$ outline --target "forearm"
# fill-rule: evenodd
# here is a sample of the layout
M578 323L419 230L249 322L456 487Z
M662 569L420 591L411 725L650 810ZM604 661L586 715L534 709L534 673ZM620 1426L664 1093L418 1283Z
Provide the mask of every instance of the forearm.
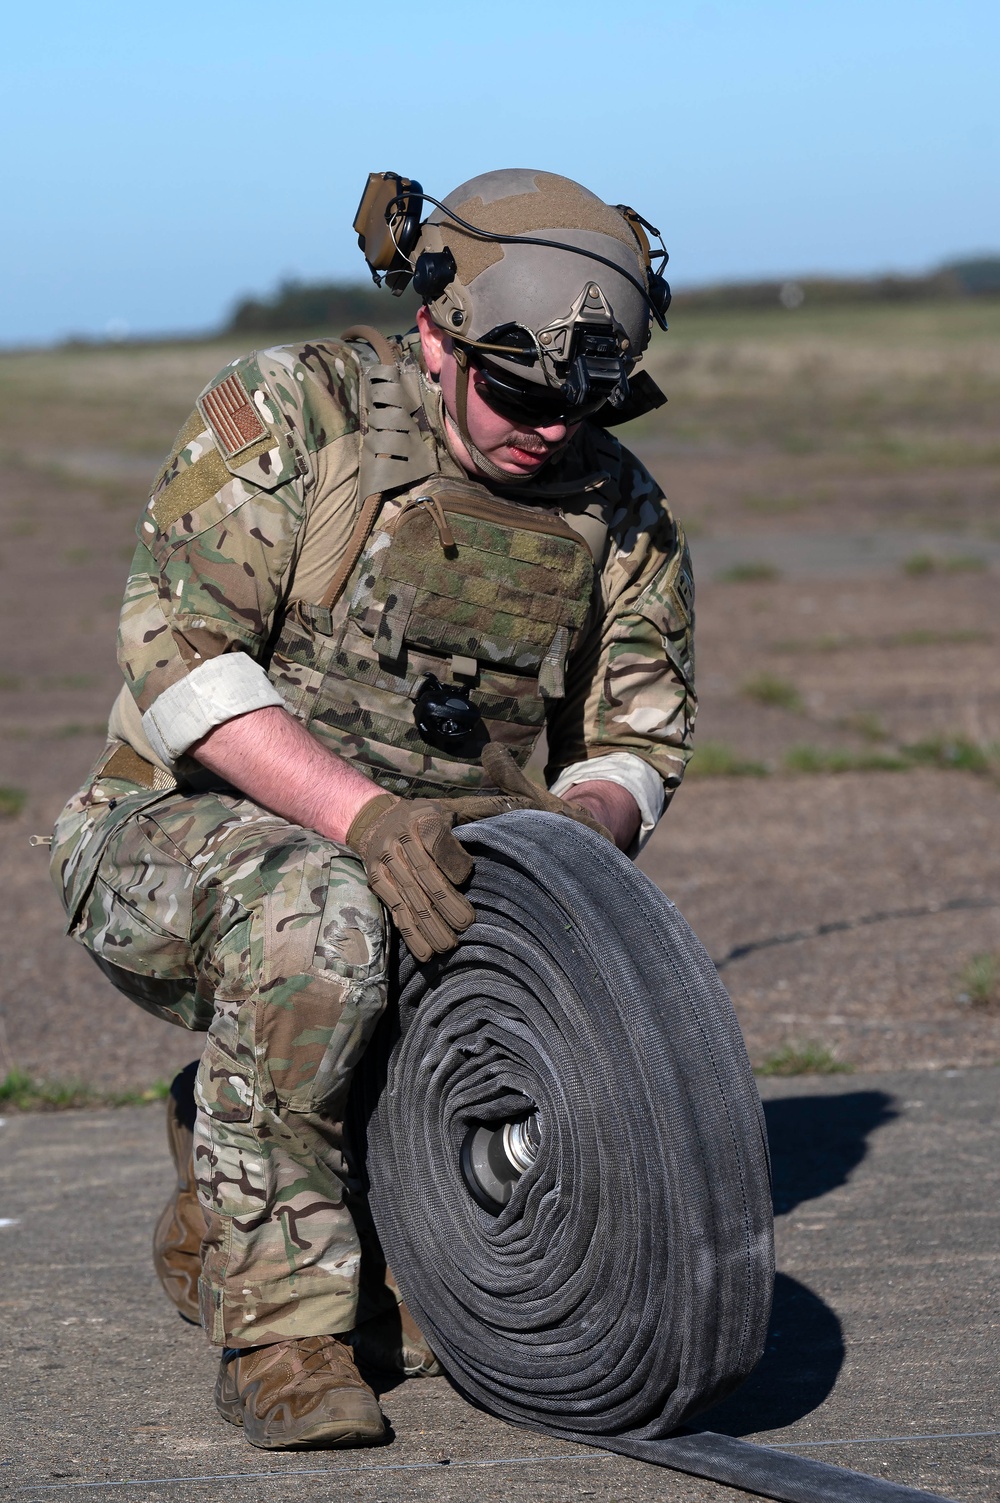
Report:
M322 745L287 711L273 705L239 716L216 727L190 749L190 754L260 805L300 825L342 842L358 811L381 791L372 780ZM633 843L641 820L638 805L627 790L614 783L596 780L574 785L565 797L583 806L612 833L619 848L626 849Z
M628 790L611 781L596 780L573 785L563 796L566 801L578 803L597 819L612 835L619 849L627 850L632 846L639 829L641 818L637 803Z
M266 809L341 843L359 809L382 791L370 778L323 746L286 709L270 705L222 723L191 747L189 754Z

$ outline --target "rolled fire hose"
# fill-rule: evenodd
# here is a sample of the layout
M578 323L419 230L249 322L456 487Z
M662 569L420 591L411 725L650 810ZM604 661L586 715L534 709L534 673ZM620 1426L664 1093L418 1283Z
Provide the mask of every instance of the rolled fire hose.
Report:
M738 1387L763 1353L774 1273L769 1165L762 1111L735 1013L708 955L672 903L621 853L580 825L551 814L520 812L468 826L459 836L477 862L469 893L477 919L450 954L419 966L400 945L396 1002L362 1068L355 1099L362 1122L372 1211L385 1253L408 1304L457 1389L490 1412L520 1425L795 1503L914 1503L930 1494L688 1426L689 1419Z

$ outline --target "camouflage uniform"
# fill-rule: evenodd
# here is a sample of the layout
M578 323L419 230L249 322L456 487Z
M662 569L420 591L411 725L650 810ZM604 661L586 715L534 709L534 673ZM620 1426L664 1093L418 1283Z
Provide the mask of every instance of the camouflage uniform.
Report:
M327 341L271 350L235 363L207 388L162 471L143 517L121 617L119 656L127 685L112 712L108 750L57 822L51 867L74 934L122 991L156 1015L209 1034L197 1083L196 1172L209 1227L201 1288L203 1321L212 1341L236 1346L351 1330L356 1322L364 1206L351 1206L341 1124L351 1074L385 1005L385 920L353 852L263 810L211 776L185 750L216 724L265 704L284 704L333 749L359 762L381 786L408 795L480 786L478 760L428 752L411 729L413 683L440 660L474 676L491 738L506 740L522 765L544 724L549 737L551 787L612 768L673 795L687 762L694 711L691 580L686 545L650 475L610 435L588 423L520 503L566 518L560 536L525 534L428 508L420 519L429 540L455 522L461 558L504 552L511 599L528 601L518 664L499 643L517 611L488 580L389 545L402 516L435 478L469 483L446 447L437 389L421 375L412 338L399 346L397 370L373 362L367 346ZM377 654L379 632L398 609L402 575L379 576L377 554L387 551L412 573L403 637ZM451 625L429 645L413 633L457 589L469 667ZM375 498L367 543L356 527L366 498ZM334 601L330 580L343 562L340 599ZM552 606L552 578L566 594Z

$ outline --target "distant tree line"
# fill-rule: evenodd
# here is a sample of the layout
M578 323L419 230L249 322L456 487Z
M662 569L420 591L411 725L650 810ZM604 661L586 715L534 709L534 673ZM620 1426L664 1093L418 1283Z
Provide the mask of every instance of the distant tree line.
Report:
M270 298L246 298L236 304L224 333L279 331L339 332L355 324L368 324L388 332L411 326L420 300L409 288L399 298L371 283L356 282L306 283L295 280L285 280Z
M1000 256L953 261L930 273L914 275L888 274L880 276L852 278L814 277L711 285L679 292L675 298L675 307L708 310L767 308L778 304L793 309L805 303L814 305L907 302L991 296L1000 296Z
M826 304L875 303L1000 296L1000 256L955 261L927 274L846 278L818 277L718 284L677 292L673 306L680 309L727 310ZM271 297L244 299L237 304L224 331L228 334L279 331L339 332L353 324L366 323L390 333L413 324L419 299L409 288L400 298L364 282L306 283L287 279Z

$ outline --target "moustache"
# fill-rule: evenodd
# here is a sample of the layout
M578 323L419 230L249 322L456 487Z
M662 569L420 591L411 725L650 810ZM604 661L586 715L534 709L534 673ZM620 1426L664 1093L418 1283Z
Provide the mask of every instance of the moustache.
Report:
M530 432L515 432L507 441L508 447L516 448L523 452L540 455L548 455L561 445L552 445L535 433Z

